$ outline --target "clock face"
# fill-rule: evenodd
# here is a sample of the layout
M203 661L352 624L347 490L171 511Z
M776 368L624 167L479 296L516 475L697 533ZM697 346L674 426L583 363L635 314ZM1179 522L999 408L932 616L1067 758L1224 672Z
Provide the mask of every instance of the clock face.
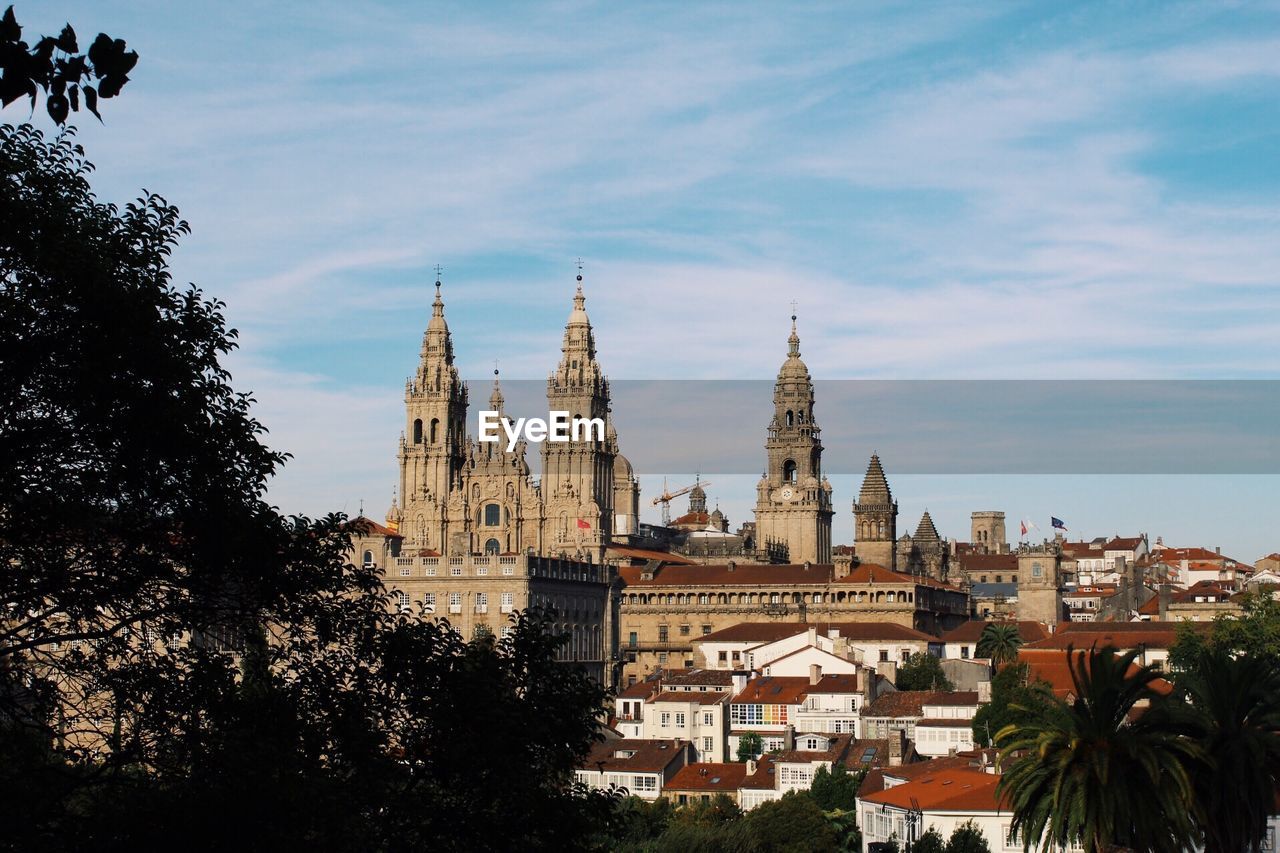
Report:
M782 489L780 494L782 499L786 501L790 501L794 495L793 490L789 487L787 487Z

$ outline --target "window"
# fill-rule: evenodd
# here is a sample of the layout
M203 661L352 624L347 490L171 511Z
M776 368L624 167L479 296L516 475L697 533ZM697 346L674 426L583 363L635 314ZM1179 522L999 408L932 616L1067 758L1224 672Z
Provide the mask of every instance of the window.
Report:
M907 663L911 655L911 649L900 649L900 658L903 663Z
M658 656L659 664L664 665L668 662L668 656L666 652L661 652Z
M660 727L670 727L671 714L668 712L662 712L659 717Z
M885 662L889 661L889 654L888 650L882 649L879 652L879 659L881 662Z
M961 646L960 650L962 659L969 659L970 655L970 647L966 645L967 646Z
M712 726L714 723L714 716L712 712L703 712L703 716L702 723L705 726Z
M407 577L411 576L411 569L408 567L402 567L399 571L400 577Z
M434 566L428 566L425 571L426 576L433 577L437 576L437 568Z
M436 598L435 593L425 593L423 600L423 612L426 614L431 614L435 612L436 604Z
M686 724L686 714L682 712L675 713L675 723L676 727L680 728L684 728Z
M413 426L413 443L418 444L422 444L423 434L423 424L421 419L415 419Z
M514 594L511 592L502 592L500 600L501 608L503 613L511 613L514 607Z
M367 569L376 567L375 566L372 550L365 550L363 554L363 566Z
M498 555L500 552L500 542L495 538L490 538L485 542L484 551L486 555Z
M1042 577L1043 573L1043 569L1041 563L1037 561L1032 563L1032 575L1034 578L1038 578Z
M495 503L489 503L484 506L484 516L483 521L485 527L496 527L500 526L501 520L501 511L499 505Z
M454 565L450 567L450 575L455 577L462 576L462 567L459 565Z
M633 648L638 645L638 636L637 632L633 631L629 633L629 640L628 644Z
M476 592L475 607L477 613L482 613L487 612L487 606L488 604L486 592Z
M662 643L668 642L669 636L669 627L665 625L660 625L658 628L658 641Z
M703 636L709 635L712 631L712 626L707 624L703 624L701 628L701 632Z
M461 592L449 592L449 607L451 613L461 613Z
M722 650L718 652L718 659L720 663L727 663L728 656L726 651Z
M680 636L689 636L690 632L690 626L686 624L680 626Z
M702 751L705 753L710 753L713 748L713 737L702 737Z
M795 483L797 476L797 467L795 461L789 459L784 462L783 471L783 481L790 483Z
M657 780L655 776L651 775L637 775L633 777L633 784L631 790L653 792L657 790Z
M410 596L405 592L397 589L394 593L395 602L400 612L405 613L410 611L411 603Z

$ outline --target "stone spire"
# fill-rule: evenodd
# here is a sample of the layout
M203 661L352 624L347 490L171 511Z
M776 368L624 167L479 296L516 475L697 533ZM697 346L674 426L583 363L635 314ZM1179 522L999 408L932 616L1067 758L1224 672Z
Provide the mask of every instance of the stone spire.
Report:
M489 410L504 413L504 398L501 391L499 377L499 370L495 366L494 373L493 389L489 401Z
M432 305L432 313L424 334L420 357L419 380L435 378L436 367L453 367L454 356L451 338L444 312L444 304L441 293L442 282L438 279L435 283L435 296Z
M873 454L870 459L866 474L859 493L859 503L871 505L886 505L892 503L892 495L878 455Z
M918 542L936 542L940 541L940 536L928 510L926 509L917 527L914 538Z

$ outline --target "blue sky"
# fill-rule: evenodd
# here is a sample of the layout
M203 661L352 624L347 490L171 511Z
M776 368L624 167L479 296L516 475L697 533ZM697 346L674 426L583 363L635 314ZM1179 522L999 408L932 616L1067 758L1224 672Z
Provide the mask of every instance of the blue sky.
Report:
M540 378L553 366L580 256L603 364L614 378L769 378L784 354L790 301L797 300L805 358L815 376L828 379L1277 379L1280 368L1280 4L595 4L67 3L16 4L27 33L53 32L70 19L85 40L100 29L127 40L143 57L121 98L105 104L105 126L78 119L103 197L124 202L145 186L178 203L194 230L174 259L175 273L223 299L244 346L230 361L238 385L254 391L273 444L296 455L271 495L288 512L384 507L390 496L404 376L413 370L437 263L444 264L448 313L464 374ZM1275 522L1280 478L969 478L913 476L894 482L910 527L927 504L945 535L965 537L969 509L1005 508L1010 517L1054 512L1099 535L1144 530L1181 544L1218 545L1246 560L1280 548ZM730 517L742 521L755 497L750 484L718 494ZM837 483L837 541L849 540L851 486ZM662 473L633 458L650 496Z

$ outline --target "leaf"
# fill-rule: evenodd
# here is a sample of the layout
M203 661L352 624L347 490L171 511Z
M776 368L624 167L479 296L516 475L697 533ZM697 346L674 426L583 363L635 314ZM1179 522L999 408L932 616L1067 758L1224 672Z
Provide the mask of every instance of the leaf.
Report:
M68 92L71 110L77 112L79 111L79 87L73 84L70 88Z
M112 44L112 39L104 33L99 33L90 47L87 53L89 59L96 69L105 61L109 62L109 57ZM98 75L103 76L104 71Z
M12 4L7 9L0 21L0 39L7 41L17 42L21 36L21 28L16 21L13 10Z
M73 54L78 52L78 46L75 32L68 22L57 39L57 47L64 52Z
M114 75L103 78L100 82L98 88L98 94L103 98L111 98L118 94L123 86L130 79L124 75Z
M55 123L59 125L64 124L68 116L69 108L68 98L64 95L56 95L50 94L46 100L46 105L48 113Z
M98 95L96 89L92 86L86 84L83 88L85 99L85 107L101 122L102 120L97 108Z

